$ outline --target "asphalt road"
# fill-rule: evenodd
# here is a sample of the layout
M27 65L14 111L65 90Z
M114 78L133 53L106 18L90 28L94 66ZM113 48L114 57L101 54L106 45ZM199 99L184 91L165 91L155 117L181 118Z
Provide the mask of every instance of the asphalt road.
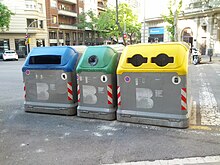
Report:
M124 123L116 121L107 121L81 118L74 116L65 116L42 114L24 112L23 104L24 98L22 75L21 68L24 61L20 60L18 61L10 61L6 62L0 61L0 153L0 164L8 165L9 164L30 164L34 165L45 164L58 164L91 165L152 160L165 159L208 156L220 155L220 133L219 129L203 130L195 128L181 129L170 128L137 124ZM199 105L203 98L199 98L199 92L201 87L198 79L200 67L204 67L203 72L205 72L207 77L202 76L204 81L210 81L209 85L213 89L217 87L219 79L214 80L211 73L215 70L216 66L212 64L204 66L191 66L190 71L193 72L192 78L193 86L191 87L194 101L200 107L195 109L198 111L204 107ZM219 87L218 90L213 90L217 104L219 105ZM198 118L201 112L196 112ZM200 123L196 121L196 126ZM198 93L196 90L198 87Z

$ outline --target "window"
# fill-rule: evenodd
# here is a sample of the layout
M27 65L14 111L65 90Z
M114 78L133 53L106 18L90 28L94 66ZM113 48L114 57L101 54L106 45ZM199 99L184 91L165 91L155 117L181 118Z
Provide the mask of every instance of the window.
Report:
M10 50L9 41L9 39L0 39L0 54L3 53L4 50Z
M70 38L70 33L66 33L66 40L68 40L69 42Z
M73 39L75 42L76 38L76 32L73 32Z
M50 33L49 31L49 39L57 39L57 33L55 31L51 31Z
M23 56L26 54L26 50L25 39L21 39L23 38L19 39L15 39L15 49L18 55Z
M57 16L52 16L52 22L53 24L57 24Z
M39 12L43 12L43 5L40 3L38 3L38 10Z
M36 45L37 47L41 47L45 46L45 40L43 39L36 39Z
M55 0L51 0L51 5L50 3L51 7L56 8L57 8L57 1Z
M40 20L39 23L39 28L42 28L43 30L43 20Z
M26 0L25 2L26 10L36 10L37 9L37 5L36 1L30 0Z
M95 33L95 38L98 38L98 33Z
M63 39L64 37L63 32L61 30L59 33L59 39Z
M88 38L92 38L92 33L88 33Z
M27 27L37 28L38 27L38 23L37 19L27 19Z

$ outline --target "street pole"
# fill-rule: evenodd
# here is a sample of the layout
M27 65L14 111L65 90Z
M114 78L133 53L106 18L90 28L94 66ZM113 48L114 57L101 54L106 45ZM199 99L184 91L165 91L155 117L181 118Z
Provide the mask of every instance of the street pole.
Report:
M29 46L28 39L29 41L28 31L30 26L34 23L38 21L38 19L37 19L33 21L28 25L28 27L26 29L26 37L25 35L26 39L26 44L27 56L29 52Z
M145 0L143 0L144 2L144 12L143 10L144 14L144 22L143 20L144 24L144 26L143 29L144 27L143 32L143 43L145 43L145 27L146 29L145 20Z
M27 26L26 31L26 37L25 35L26 40L26 44L27 56L29 52L29 47L28 38L29 40L28 31L29 29L32 24L39 21L38 19L37 19L33 21ZM52 20L52 18L48 18L50 19L44 19L41 21L45 20L44 21Z
M174 15L174 41L177 42L178 40L178 35L177 37L178 30L177 23L178 19L177 16L178 18L177 14L177 10L175 10Z
M126 47L126 43L124 38L123 31L121 27L119 22L118 21L118 0L116 0L116 23L121 34L123 41L123 42Z

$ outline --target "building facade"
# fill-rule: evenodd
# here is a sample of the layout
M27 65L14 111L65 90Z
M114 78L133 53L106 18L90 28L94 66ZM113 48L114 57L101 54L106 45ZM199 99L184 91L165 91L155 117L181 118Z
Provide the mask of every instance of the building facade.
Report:
M178 37L178 41L184 41L188 43L193 47L198 48L201 53L205 55L208 49L213 49L215 54L220 54L220 1L212 0L206 1L202 1L194 0L192 1L188 1L188 3L184 5L184 10L180 13L177 24L178 29L177 31ZM163 20L161 16L158 17L146 18L142 25L142 43L149 42L165 42L170 41L169 34L166 30L166 24Z
M17 0L16 3L11 3L11 1L5 0L0 0L0 2L7 6L14 14L11 18L10 26L8 31L0 31L0 53L4 51L5 50L14 49L21 56L27 55L31 48L37 46L47 46L48 44L48 35L47 30L46 17L45 0Z
M93 7L96 12L98 17L100 12L105 11L107 0L41 0L17 0L16 3L11 3L11 1L5 0L0 0L0 2L7 6L14 14L11 18L9 30L1 31L0 34L0 54L5 50L14 49L19 55L24 56L28 54L33 47L42 46L72 45L90 45L97 44L95 45L103 44L104 39L99 36L99 32L88 29L78 29L77 25L80 12L85 12L85 6L89 10L91 6ZM95 37L93 40L91 36Z
M51 46L66 45L72 45L81 44L83 43L83 39L82 34L77 28L77 20L79 13L79 7L83 7L83 3L79 4L77 0L46 0L46 10L47 22L49 37L49 45Z

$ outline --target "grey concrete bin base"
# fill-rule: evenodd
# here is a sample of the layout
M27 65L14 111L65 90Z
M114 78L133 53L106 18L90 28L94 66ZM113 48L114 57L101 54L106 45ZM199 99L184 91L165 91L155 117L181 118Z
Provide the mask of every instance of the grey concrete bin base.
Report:
M117 116L117 120L123 122L127 122L143 124L152 125L160 126L164 126L178 128L187 128L189 125L189 119L177 120L175 119L171 120L173 119L157 118L151 118L146 117L134 116L126 114L127 115L119 114L118 112Z
M78 106L77 111L77 116L81 117L90 118L100 119L109 120L115 120L116 116L116 114L115 109L111 109L95 108L82 106Z
M62 104L60 106L60 104L56 106L57 105L50 106L52 105L43 104L42 106L42 103L38 105L35 103L29 102L25 102L24 104L24 108L25 112L43 113L53 114L66 115L76 115L76 109L77 105L66 104L68 105Z

